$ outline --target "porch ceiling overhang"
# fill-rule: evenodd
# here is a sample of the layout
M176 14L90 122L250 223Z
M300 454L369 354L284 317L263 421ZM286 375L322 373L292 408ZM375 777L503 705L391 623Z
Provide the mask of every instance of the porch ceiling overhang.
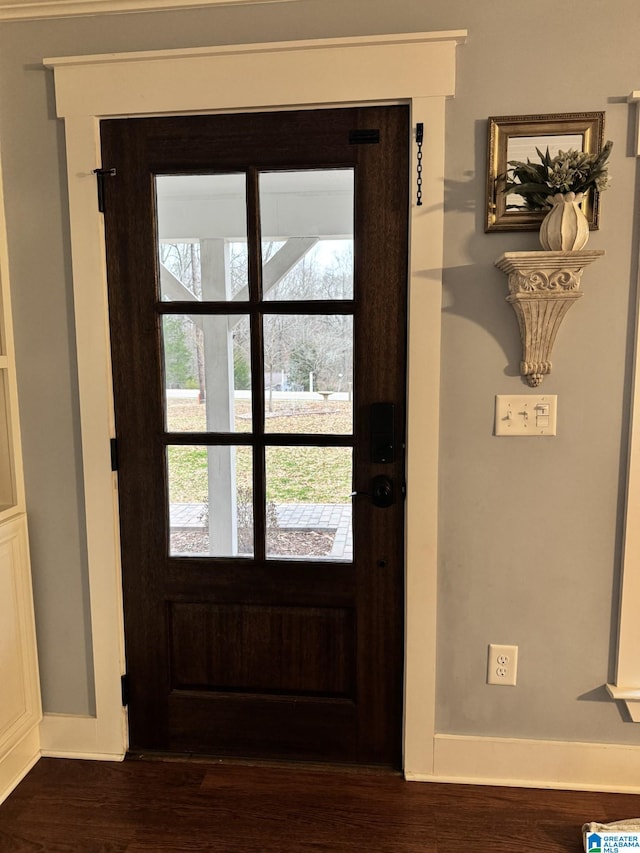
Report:
M349 169L288 171L268 173L271 177L268 188L261 188L261 231L265 240L283 240L292 235L325 239L351 238L353 234L353 172ZM230 180L228 189L225 175L181 175L160 177L162 205L159 211L158 229L160 239L171 241L219 237L241 241L246 239L246 213L243 193L237 190L238 182Z

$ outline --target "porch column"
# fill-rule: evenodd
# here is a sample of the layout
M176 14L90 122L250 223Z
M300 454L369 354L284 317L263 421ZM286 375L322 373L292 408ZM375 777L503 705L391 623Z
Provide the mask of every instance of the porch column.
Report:
M208 431L219 432L232 432L234 428L234 386L232 333L226 316L202 316L204 355L206 426ZM236 480L233 448L223 447L208 447L209 540L211 553L223 555L237 555L237 534ZM225 239L200 240L201 256L202 300L230 300L228 249Z

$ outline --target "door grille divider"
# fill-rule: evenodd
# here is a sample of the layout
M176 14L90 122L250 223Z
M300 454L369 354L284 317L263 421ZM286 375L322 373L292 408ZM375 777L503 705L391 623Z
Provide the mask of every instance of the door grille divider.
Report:
M238 302L232 300L223 302L180 301L156 302L156 312L161 315L185 314L198 315L247 315L254 315L258 313L268 315L293 314L318 315L351 315L355 313L356 304L354 300L298 300L278 301L274 300L259 302Z
M251 167L247 174L247 213L249 294L253 309L250 322L252 410L253 454L253 519L254 555L257 560L263 561L266 557L266 486L265 453L263 441L265 405L264 396L264 339L263 318L261 310L262 290L262 262L259 189L259 174L257 169Z
M262 445L267 446L288 446L347 447L353 447L355 438L353 433L338 434L328 433L266 433L262 431L258 434L253 433L164 433L163 440L165 445L241 446L253 447Z

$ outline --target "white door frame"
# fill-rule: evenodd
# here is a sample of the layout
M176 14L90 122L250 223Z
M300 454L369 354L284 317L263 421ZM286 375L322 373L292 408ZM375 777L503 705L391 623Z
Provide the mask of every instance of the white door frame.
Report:
M101 165L99 123L101 118L393 103L410 104L412 127L424 123L422 206L415 205L416 149L414 143L411 197L409 306L407 506L404 772L432 773L434 745L436 602L437 596L437 494L444 183L444 116L446 99L454 95L456 46L466 38L466 31L443 32L226 46L222 47L45 59L43 64L54 70L57 113L65 121L89 575L96 696L96 717L46 715L42 729L43 754L110 758L123 756L126 748L126 716L121 706L120 675L124 670L124 639L118 529L117 480L110 467L109 438L114 435L103 220L97 209L94 170Z
M640 509L640 291L639 287L635 309L635 354L629 432L627 486L619 618L617 659L615 684L607 684L610 695L625 704L631 720L640 724L640 656L638 652L640 645L640 622L637 611L640 594L640 531L637 520ZM636 157L640 158L640 89L630 92L628 99L629 104L635 104L636 140Z

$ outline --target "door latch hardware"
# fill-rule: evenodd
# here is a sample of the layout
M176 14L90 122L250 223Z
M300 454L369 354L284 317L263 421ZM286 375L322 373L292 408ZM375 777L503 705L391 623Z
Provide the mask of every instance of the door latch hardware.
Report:
M424 123L417 123L416 128L417 158L417 187L416 206L422 206L422 172L423 168L422 163L423 155L422 150L424 135Z
M392 479L385 475L377 475L372 478L369 492L352 491L351 497L360 496L368 496L374 506L381 508L386 508L392 505L395 499Z
M119 470L118 451L118 446L116 438L111 438L110 441L111 470L114 472Z
M393 463L395 458L395 433L394 429L395 413L394 403L373 403L370 408L370 462L375 463Z

